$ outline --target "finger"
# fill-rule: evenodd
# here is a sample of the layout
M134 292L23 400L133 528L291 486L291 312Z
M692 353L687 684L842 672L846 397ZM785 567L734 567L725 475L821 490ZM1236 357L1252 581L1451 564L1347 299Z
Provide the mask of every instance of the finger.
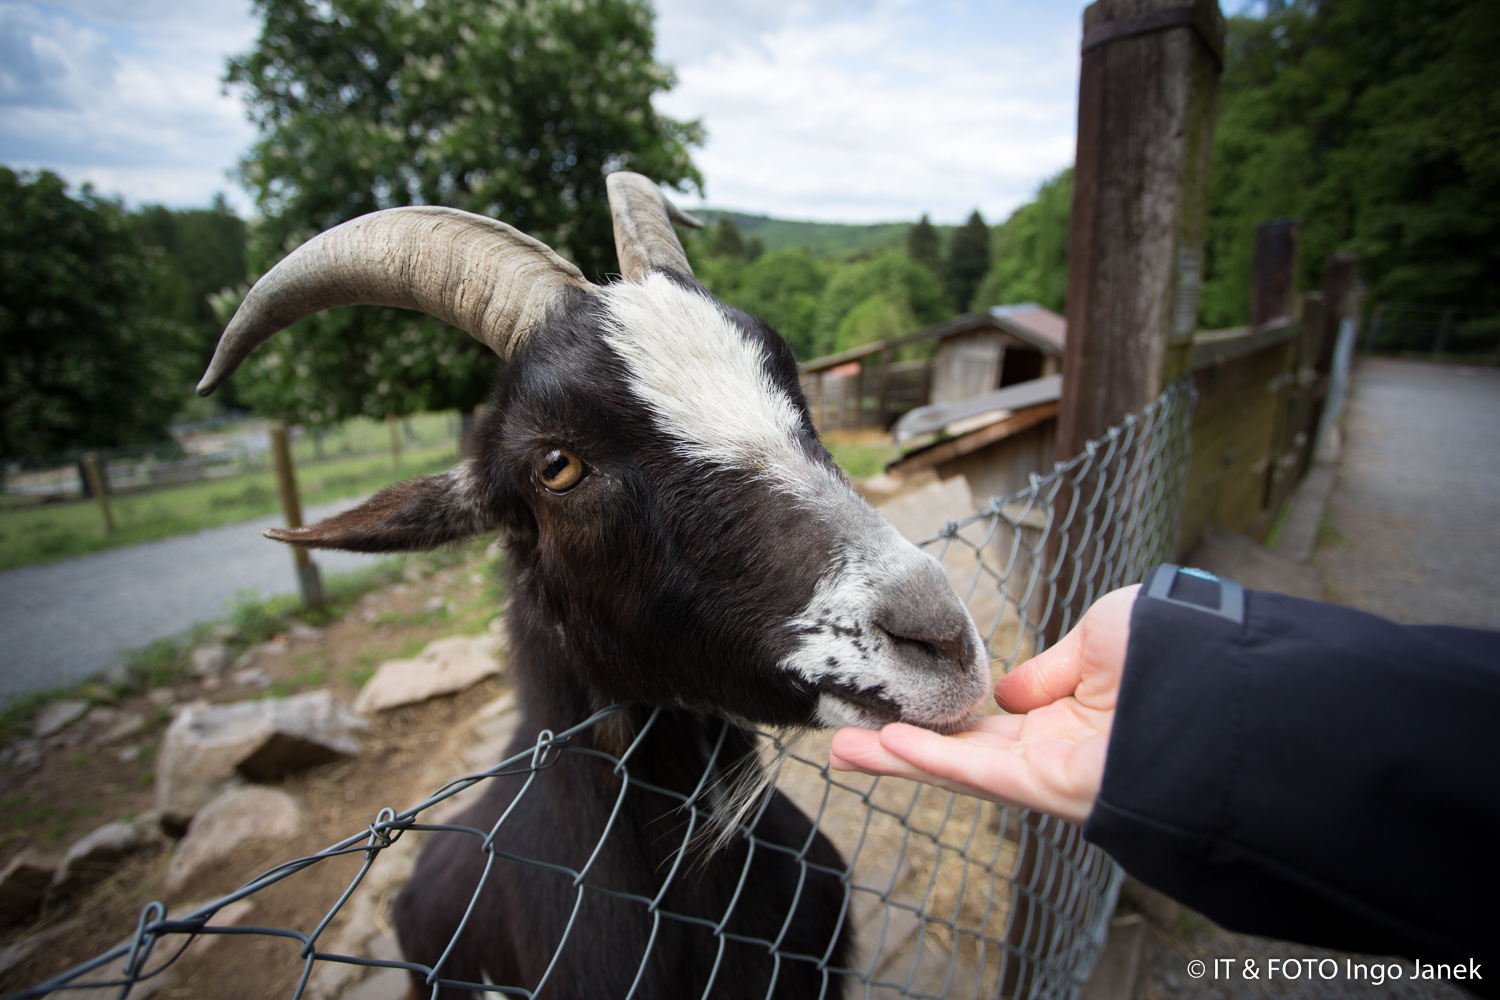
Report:
M1073 693L1081 680L1082 665L1079 630L1075 628L1054 646L1028 660L1001 678L995 685L995 698L998 706L1009 713L1024 713L1050 704Z
M879 735L881 745L889 753L930 777L925 780L944 779L939 783L951 788L957 786L979 796L1039 808L1043 805L1030 790L1029 767L1025 759L1010 750L1010 741L1003 741L1003 746L980 746L970 740L944 736L913 726L897 723L885 727Z
M893 776L918 781L933 782L933 777L891 753L881 745L879 733L863 729L848 728L835 732L829 755L830 766L835 770L856 772L879 776Z

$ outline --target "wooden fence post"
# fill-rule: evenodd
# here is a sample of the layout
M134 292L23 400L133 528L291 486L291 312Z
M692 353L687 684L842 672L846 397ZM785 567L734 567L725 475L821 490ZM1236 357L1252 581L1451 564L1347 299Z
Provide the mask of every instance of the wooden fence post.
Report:
M83 455L83 465L89 487L95 498L101 512L105 534L109 535L115 532L116 526L106 488L106 483L96 453L91 452Z
M1262 326L1281 319L1288 319L1296 315L1297 295L1297 274L1299 269L1301 220L1297 218L1279 218L1258 223L1255 229L1250 300L1250 326Z
M270 427L270 440L281 502L288 527L294 529L302 527L302 514L293 465L284 425L274 422ZM299 586L304 605L310 608L322 608L324 600L318 568L305 547L293 545L292 549Z
M1216 0L1097 0L1084 10L1075 162L1069 240L1067 326L1057 440L1058 458L1067 461L1118 421L1154 401L1168 381L1189 371L1202 277L1219 75L1222 69L1225 22ZM1062 896L1056 829L1042 814L1028 813L1021 824L1015 879L1006 935L1008 961L999 992L1008 997L1030 996L1042 971L1037 962L1072 902ZM1090 562L1074 538L1065 549L1056 534L1048 542L1047 562L1055 575L1058 599L1043 632L1049 646L1077 619L1103 581L1078 578ZM1064 511L1072 498L1064 491L1056 499Z

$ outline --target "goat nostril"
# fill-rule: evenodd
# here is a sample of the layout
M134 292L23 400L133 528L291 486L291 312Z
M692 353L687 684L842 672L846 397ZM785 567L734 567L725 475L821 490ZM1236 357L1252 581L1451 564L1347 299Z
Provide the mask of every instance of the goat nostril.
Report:
M968 663L972 652L972 645L966 629L961 629L956 633L946 636L928 634L924 635L904 635L888 627L882 628L898 645L903 644L914 645L922 648L935 658L962 668Z

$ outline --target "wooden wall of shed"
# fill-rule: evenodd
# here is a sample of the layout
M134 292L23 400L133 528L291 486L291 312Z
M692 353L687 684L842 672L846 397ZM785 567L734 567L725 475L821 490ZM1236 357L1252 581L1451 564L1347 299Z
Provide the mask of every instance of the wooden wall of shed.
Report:
M1057 420L1054 416L1045 421L974 452L937 466L935 471L943 480L955 475L964 476L976 501L982 505L992 497L1008 497L1029 487L1031 472L1043 473L1050 469L1055 459Z

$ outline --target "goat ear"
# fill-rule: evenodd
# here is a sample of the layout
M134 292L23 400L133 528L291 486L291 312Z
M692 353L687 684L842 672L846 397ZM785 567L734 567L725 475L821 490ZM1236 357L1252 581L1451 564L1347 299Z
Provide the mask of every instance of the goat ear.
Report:
M423 477L387 487L356 507L300 529L266 529L265 537L305 547L367 552L425 551L499 529L499 519L488 511L471 458L445 473Z

